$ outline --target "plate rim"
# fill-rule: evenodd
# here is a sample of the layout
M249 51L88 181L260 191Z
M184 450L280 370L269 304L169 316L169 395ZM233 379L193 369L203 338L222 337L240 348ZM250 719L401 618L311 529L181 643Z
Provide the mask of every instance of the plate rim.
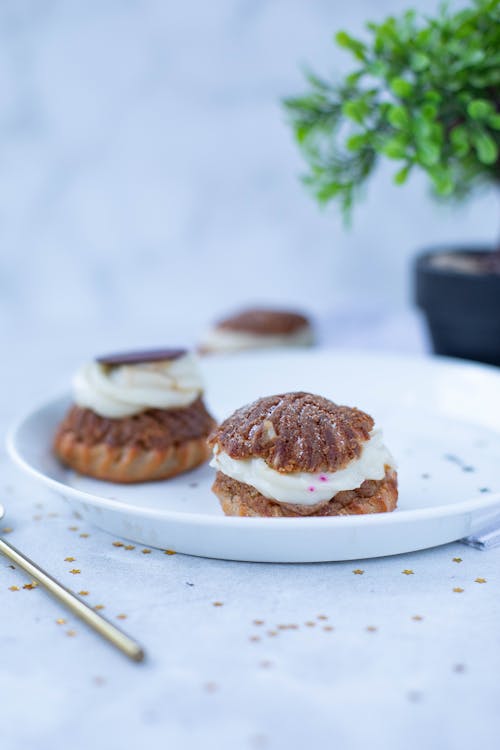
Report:
M297 528L305 524L309 527L331 527L370 526L402 524L421 519L429 520L464 514L473 511L483 511L500 505L500 492L487 495L481 494L457 503L385 513L324 517L302 517L298 518L214 516L197 512L186 512L144 507L109 498L73 487L40 471L25 458L18 443L20 432L29 420L38 412L49 409L64 400L71 401L70 391L66 390L57 392L25 410L12 424L7 432L5 443L8 455L15 465L26 474L59 494L106 510L138 517L160 518L165 521L179 522L188 525L197 525L217 527L243 527L251 523L252 527L273 528ZM492 366L446 357L412 356L390 353L366 352L351 350L319 349L308 354L318 355L325 354L343 357L383 358L440 368L444 365L489 374L500 380L500 372ZM266 356L268 352L258 354Z

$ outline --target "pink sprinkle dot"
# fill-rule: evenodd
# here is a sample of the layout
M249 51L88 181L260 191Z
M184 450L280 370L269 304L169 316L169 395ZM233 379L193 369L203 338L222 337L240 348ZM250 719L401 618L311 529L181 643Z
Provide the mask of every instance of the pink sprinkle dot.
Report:
M326 482L328 479L328 477L326 475L322 474L319 476L319 480L322 482Z
M313 492L315 491L315 487L313 486L309 486L308 489L309 492Z

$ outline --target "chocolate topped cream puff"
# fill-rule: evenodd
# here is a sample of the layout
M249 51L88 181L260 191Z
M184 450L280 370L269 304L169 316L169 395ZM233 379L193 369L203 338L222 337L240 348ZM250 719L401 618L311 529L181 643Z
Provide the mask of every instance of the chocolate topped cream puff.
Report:
M397 502L397 476L392 457L383 442L381 432L374 429L374 421L369 415L355 408L340 406L320 396L302 392L294 392L262 398L237 410L210 435L209 442L213 449L212 465L217 471L213 489L226 515L249 516L323 516L387 512L395 509Z
M219 321L205 336L200 347L200 353L227 353L250 349L268 348L292 346L311 346L314 342L313 330L310 323L304 315L291 311L255 308L245 310L237 314Z
M55 453L62 462L80 473L100 479L123 483L141 482L168 478L193 468L206 460L210 452L206 438L216 424L203 403L203 386L196 358L193 354L181 349L169 349L104 356L82 366L73 380L73 405L59 427L54 442Z

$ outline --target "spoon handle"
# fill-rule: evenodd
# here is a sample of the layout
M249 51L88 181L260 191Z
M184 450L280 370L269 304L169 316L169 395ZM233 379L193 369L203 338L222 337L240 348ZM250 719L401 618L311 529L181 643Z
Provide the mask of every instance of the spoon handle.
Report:
M113 624L97 613L70 591L18 550L10 544L0 538L0 552L48 590L51 594L88 625L132 660L139 662L144 659L144 652L141 646Z

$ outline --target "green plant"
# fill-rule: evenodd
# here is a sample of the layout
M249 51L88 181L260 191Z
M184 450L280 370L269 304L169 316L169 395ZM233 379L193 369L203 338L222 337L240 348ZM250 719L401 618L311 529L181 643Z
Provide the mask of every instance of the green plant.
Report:
M419 167L427 174L437 196L462 198L482 183L500 182L500 0L471 0L466 8L454 13L443 5L434 18L422 17L412 10L397 18L389 17L380 24L367 23L368 38L362 41L341 30L335 37L338 45L352 53L356 62L354 70L341 80L332 83L308 73L309 90L305 95L288 99L285 103L296 137L309 165L309 172L304 179L321 203L338 200L347 218L361 188L382 156L400 163L393 178L398 185L404 183L412 169Z

